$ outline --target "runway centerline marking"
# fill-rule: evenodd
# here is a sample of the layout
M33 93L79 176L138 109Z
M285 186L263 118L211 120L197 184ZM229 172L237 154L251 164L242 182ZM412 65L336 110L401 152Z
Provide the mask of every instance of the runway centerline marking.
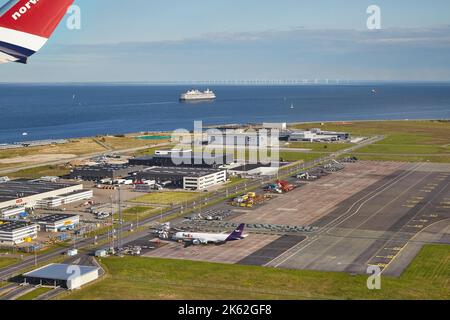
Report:
M357 203L364 200L368 197L370 197L366 202L370 200L379 194L387 190L393 186L400 181L417 171L417 169L424 165L424 163L415 164L411 169L400 174L396 177L373 190L369 192L353 203L343 214L329 222L328 224L323 227L323 231L319 231L310 242L303 245L303 243L299 243L298 247L303 246L297 250L297 246L295 246L278 257L264 265L267 266L291 251L295 251L290 255L274 266L275 267L279 266L297 254L301 251L305 249L318 240L321 234L330 230L338 226L356 214L354 213L347 217L345 217L353 208ZM340 222L336 225L329 228L327 227L329 226L344 217L344 220Z

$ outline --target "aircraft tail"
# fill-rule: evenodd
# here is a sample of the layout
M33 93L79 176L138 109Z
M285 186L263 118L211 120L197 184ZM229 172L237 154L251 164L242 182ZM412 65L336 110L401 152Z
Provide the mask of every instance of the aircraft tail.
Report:
M68 8L73 4L74 0L10 0L0 8L0 59L8 56L18 62L26 62L27 58L42 48L54 31L66 13Z
M243 237L243 233L245 225L246 224L240 224L237 228L236 230L235 230L230 234L226 240L227 241L237 240L241 240Z

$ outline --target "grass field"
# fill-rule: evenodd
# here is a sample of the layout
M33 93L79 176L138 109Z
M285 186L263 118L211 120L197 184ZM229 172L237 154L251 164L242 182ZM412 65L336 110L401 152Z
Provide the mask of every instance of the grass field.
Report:
M317 159L324 156L324 154L322 153L315 153L311 152L309 153L295 152L291 152L283 151L279 153L280 161L286 162L292 162L302 160L306 162Z
M115 150L125 149L139 147L148 146L148 145L165 143L170 141L169 139L155 140L147 140L137 139L137 137L131 136L108 136L106 137L102 137L101 140L105 144Z
M322 126L319 124L301 124L293 126L299 129L311 128L320 126L324 130L332 130L349 132L355 136L365 136L384 135L386 138L382 141L378 142L355 151L359 158L366 160L422 161L439 162L450 162L450 121L370 121L372 122L326 123Z
M98 152L105 150L92 139L87 138L85 139L69 140L69 142L64 144L41 146L23 148L9 149L0 151L0 159L1 159L25 156L37 154L68 154L81 155Z
M158 208L147 206L136 206L125 209L122 213L124 221L134 221L138 218L139 220L160 214L160 209Z
M173 147L173 145L168 145L162 148L160 147L150 148L138 151L139 152L134 153L134 156L141 156L150 155L154 155L154 154L156 150L165 149L169 149ZM150 141L148 140L140 140L143 141Z
M352 276L345 273L289 270L260 267L221 264L189 261L132 257L103 259L102 263L109 274L105 279L64 297L66 299L228 299L232 300L241 299L450 299L450 245L426 245L400 278L382 277L382 290L368 290L366 286L367 276L363 275Z
M41 287L38 288L22 296L15 300L32 300L37 297L54 289L51 288Z
M156 204L165 205L169 205L180 204L191 201L206 195L202 194L193 192L186 192L166 191L161 192L154 192L134 199L129 202L142 203Z
M132 136L106 136L104 137L72 139L67 142L68 143L51 145L0 150L0 169L4 169L23 166L62 160L92 154L97 154L103 152L149 146L168 142L170 140L142 140Z
M4 268L5 267L19 262L19 259L13 258L7 258L1 257L0 260L0 268Z
M68 174L71 170L62 166L57 166L51 165L49 166L45 166L37 167L29 169L22 170L12 173L8 173L8 177L13 178L18 178L35 179L40 178L44 176L62 176Z
M290 148L309 149L313 151L320 152L333 152L348 148L354 145L355 144L347 143L325 143L303 142L289 142L289 144L285 145L280 144L280 147Z

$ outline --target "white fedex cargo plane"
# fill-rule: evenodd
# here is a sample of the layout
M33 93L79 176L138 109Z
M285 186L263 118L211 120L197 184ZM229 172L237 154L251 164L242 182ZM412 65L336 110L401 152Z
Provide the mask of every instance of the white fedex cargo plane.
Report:
M0 7L0 63L14 62L21 63L27 63L28 58L41 49L50 37L74 1L75 0L9 0ZM0 5L5 1L0 0Z
M248 236L247 235L243 235L243 231L246 224L240 224L237 229L230 234L224 233L199 233L181 232L177 232L173 237L174 240L179 241L183 241L185 244L185 246L194 245L198 245L202 244L206 245L210 243L217 244L223 244L229 241L241 240Z

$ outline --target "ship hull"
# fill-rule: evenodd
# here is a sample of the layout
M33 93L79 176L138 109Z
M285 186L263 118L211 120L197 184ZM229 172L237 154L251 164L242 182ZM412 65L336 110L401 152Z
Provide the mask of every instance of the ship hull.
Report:
M184 95L180 96L180 101L194 101L209 100L213 100L217 97L215 95L195 96L189 96Z

